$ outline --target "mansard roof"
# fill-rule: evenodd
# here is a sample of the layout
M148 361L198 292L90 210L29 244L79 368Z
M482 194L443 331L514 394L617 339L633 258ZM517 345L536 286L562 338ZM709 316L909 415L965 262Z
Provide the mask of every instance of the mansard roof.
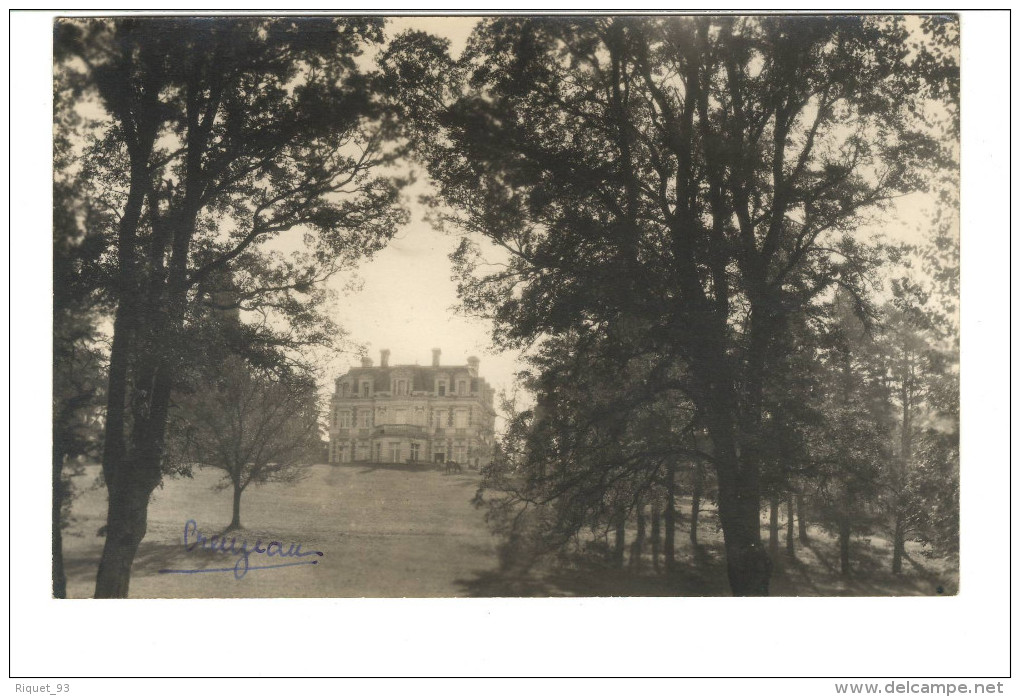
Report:
M470 377L468 364L456 365L425 366L415 365L396 365L385 367L352 367L344 377L356 378L360 381L367 376L373 380L373 391L386 391L390 389L391 374L397 372L410 373L412 377L412 391L433 391L436 375L442 373L457 377ZM479 376L479 380L485 381Z

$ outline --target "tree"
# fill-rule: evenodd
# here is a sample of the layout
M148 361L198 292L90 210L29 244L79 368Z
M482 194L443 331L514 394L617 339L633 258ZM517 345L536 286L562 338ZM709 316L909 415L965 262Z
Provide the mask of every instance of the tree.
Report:
M240 515L242 494L249 486L273 482L295 482L305 474L300 465L311 463L317 455L320 442L319 413L315 383L311 377L298 375L275 375L269 371L254 367L238 356L231 356L211 370L206 370L205 379L192 391L176 396L173 432L176 447L171 449L172 455L184 462L222 470L224 477L223 487L231 489L233 496L232 515L229 530L242 527Z
M911 504L907 523L929 553L958 558L960 521L959 384L953 373L942 380L942 384L929 394L929 403L937 417L915 437L914 466L908 474L907 483Z
M54 171L67 173L55 178L53 189L53 327L52 458L52 588L54 597L66 598L66 576L63 565L62 530L68 523L71 502L75 494L72 477L84 470L77 464L81 458L99 459L101 444L106 362L99 327L103 311L108 307L109 297L103 293L103 274L100 261L109 239L103 234L109 228L110 216L88 195L79 173L72 171L73 135L82 122L78 115L63 108L74 95L74 85L56 82L54 92L55 115Z
M684 364L686 386L711 440L731 591L738 595L767 594L771 565L760 540L760 479L763 455L764 383L772 362L780 359L787 316L823 302L837 284L858 291L867 282L868 254L854 235L865 218L893 197L925 186L924 173L948 161L940 136L956 128L956 23L931 17L909 30L903 17L845 17L497 18L480 23L459 62L450 61L442 42L417 32L397 37L384 58L387 75L408 94L400 105L407 120L418 125L414 143L438 187L438 218L490 240L506 258L494 273L475 244L466 241L456 255L465 309L492 319L496 343L517 348L586 327L601 330L635 320L645 349ZM922 123L931 103L945 104L949 126Z
M826 369L825 388L820 400L824 419L816 434L814 476L822 523L833 531L838 538L841 575L849 575L851 568L851 539L853 535L870 533L879 521L875 511L879 502L883 474L893 460L890 438L892 431L892 404L880 355L868 327L855 313L845 294L837 294L832 314L833 320L823 361Z
M535 409L511 414L500 457L485 472L476 502L487 507L487 518L497 533L532 559L542 555L567 554L578 546L583 554L598 546L598 541L612 536L612 546L604 549L606 560L621 568L624 563L628 520L635 520L638 532L631 545L631 567L640 570L646 532L645 505L651 503L653 556L657 565L660 538L659 511L664 511L665 530L664 551L667 574L674 573L675 494L678 460L689 461L695 454L690 434L693 426L673 423L669 418L685 408L691 421L695 413L676 387L677 374L654 355L628 353L634 349L622 335L609 341L594 333L551 338L532 360L526 383L537 396Z
M889 381L898 403L898 456L888 474L887 502L890 514L893 545L892 571L901 573L906 540L912 536L926 544L935 539L934 548L952 556L958 549L958 489L959 388L958 383L959 318L959 172L948 170L940 180L930 228L920 243L890 248L890 263L898 263L902 274L891 281L891 300L884 306L880 339L886 354Z
M894 283L894 302L885 308L883 327L888 359L888 379L897 399L899 408L898 429L899 434L898 453L888 474L888 498L891 511L893 548L892 573L900 573L908 532L908 519L912 502L907 484L913 465L913 453L915 436L918 429L916 423L922 416L927 378L944 368L931 339L932 324L922 307L926 299L917 296L921 290L906 283Z
M215 279L225 271L240 288L237 304L285 342L327 341L331 329L305 312L318 283L345 265L380 248L406 216L397 199L403 181L378 174L379 168L393 161L400 149L388 147L393 131L378 81L355 62L363 48L382 41L380 18L245 18L139 18L67 20L56 24L55 55L58 70L76 72L107 117L86 155L85 169L94 188L109 191L117 221L108 287L116 303L109 367L103 461L109 503L106 540L97 576L96 597L126 597L132 561L145 533L149 495L160 482L170 402L184 349L181 339L194 305L216 295ZM304 241L304 251L285 256L266 244L288 232Z

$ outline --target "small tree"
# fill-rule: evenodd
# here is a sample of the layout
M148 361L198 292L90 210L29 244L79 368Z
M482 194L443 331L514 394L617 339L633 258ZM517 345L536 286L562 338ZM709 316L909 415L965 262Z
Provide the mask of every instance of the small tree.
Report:
M223 470L223 480L218 488L231 488L233 493L232 517L228 529L241 528L240 507L242 494L252 484L258 485L270 482L293 482L302 478L305 472L300 465L309 463L320 442L319 413L314 382L306 376L275 375L270 371L254 367L242 358L234 356L218 367L205 388L196 390L177 399L178 411L174 431L177 448L171 451L174 457L203 466Z

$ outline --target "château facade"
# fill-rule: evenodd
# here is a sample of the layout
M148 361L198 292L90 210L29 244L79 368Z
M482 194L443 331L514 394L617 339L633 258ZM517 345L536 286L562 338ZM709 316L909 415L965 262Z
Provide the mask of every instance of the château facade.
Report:
M331 401L329 425L329 460L331 464L357 462L414 463L446 463L451 461L474 468L490 463L494 442L494 391L478 373L479 360L471 356L464 365L440 365L441 349L432 349L432 366L408 365L389 365L390 350L383 349L379 367L374 367L370 358L362 358L362 367L354 367L335 381L335 391Z

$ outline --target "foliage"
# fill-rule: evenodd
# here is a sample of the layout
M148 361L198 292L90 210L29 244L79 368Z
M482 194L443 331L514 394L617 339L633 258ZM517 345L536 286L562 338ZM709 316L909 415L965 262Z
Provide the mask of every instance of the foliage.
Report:
M110 361L103 469L110 496L108 534L97 581L97 596L125 596L134 552L144 535L148 497L161 480L171 395L186 367L188 328L206 303L221 305L223 297L250 322L249 337L292 351L333 341L335 327L315 309L322 297L321 282L342 268L380 249L407 216L398 199L404 180L381 172L400 155L383 83L358 63L364 49L382 41L381 18L217 17L128 18L59 20L54 27L55 70L103 115L83 154L81 171L117 219L108 254L104 256L108 292L116 303Z
M626 343L609 344L593 334L550 339L531 361L532 368L524 377L526 387L536 395L537 403L533 409L521 412L505 399L503 407L509 414L500 452L486 471L475 502L486 507L489 524L525 557L530 559L584 546L606 536L610 529L644 503L662 496L668 463L703 456L694 449L694 411L677 387L679 374L649 355L629 355ZM673 420L679 411L687 411L690 422L680 426Z
M731 580L736 593L765 592L769 573L758 540L759 495L769 449L768 374L781 368L797 350L793 326L823 317L837 287L866 315L879 254L856 235L898 195L928 187L942 167L951 166L955 152L931 113L956 114L956 35L949 24L927 21L912 29L904 17L848 17L502 17L481 22L459 61L448 58L443 43L419 32L397 37L383 58L385 73L408 94L400 107L413 128L414 143L438 188L436 219L491 242L501 255L488 260L478 242L465 240L454 256L464 310L492 319L494 342L509 347L541 345L578 335L628 333L640 352L685 375L684 393L704 421L711 442ZM677 409L670 426L682 429L685 415Z
M181 462L219 469L224 473L224 487L236 487L243 492L248 486L274 482L294 482L302 476L301 464L313 464L320 443L319 416L315 383L307 376L279 375L254 367L239 357L233 356L205 372L205 380L193 390L179 394L175 400L176 414L174 420L172 457Z

